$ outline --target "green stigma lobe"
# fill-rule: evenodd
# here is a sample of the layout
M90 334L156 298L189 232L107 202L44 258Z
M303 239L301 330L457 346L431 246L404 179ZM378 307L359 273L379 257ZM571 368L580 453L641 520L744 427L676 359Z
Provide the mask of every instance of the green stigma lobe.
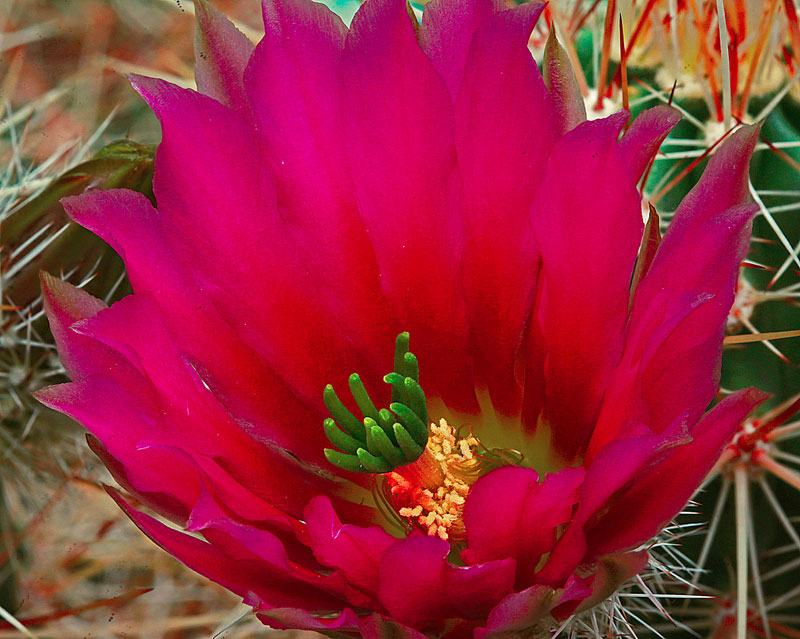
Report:
M323 393L323 399L326 407L336 422L355 438L362 440L365 436L365 431L364 427L358 419L342 404L331 385L327 385Z
M326 436L335 449L324 449L326 459L335 466L351 472L384 473L416 461L424 452L428 437L428 415L425 395L419 383L419 365L416 357L409 351L409 334L405 332L398 335L395 346L394 371L384 376L384 381L392 386L392 401L388 409L375 406L358 374L351 374L348 383L354 401L362 415L362 419L357 418L341 401L331 385L327 385L323 392L323 400L331 417L324 419L323 426Z

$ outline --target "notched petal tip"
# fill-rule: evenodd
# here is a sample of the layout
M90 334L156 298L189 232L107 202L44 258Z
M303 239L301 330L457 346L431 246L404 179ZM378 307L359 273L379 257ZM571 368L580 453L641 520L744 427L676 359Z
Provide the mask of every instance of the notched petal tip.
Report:
M556 118L556 123L560 133L564 134L587 119L585 103L579 87L575 73L566 52L557 40L555 29L551 29L544 52L543 79L552 99Z
M720 164L724 161L738 160L742 161L749 162L759 138L763 122L760 122L749 125L743 124L730 135L727 140L724 140L709 162L709 168Z
M92 317L107 306L104 302L83 290L44 271L39 272L45 311L51 322L56 322L64 328L80 320Z
M632 175L638 181L641 177L655 156L664 140L683 117L678 110L668 105L659 105L642 112L633 122L631 126L620 141L620 148L624 154L630 166Z
M32 392L31 395L39 402L45 406L54 410L59 411L60 401L63 396L68 393L73 386L73 382L69 382L61 384L53 385L42 388Z
M195 0L197 22L194 42L196 63L195 76L199 91L233 108L243 110L247 108L243 79L245 68L255 48L254 44L230 21L205 0Z

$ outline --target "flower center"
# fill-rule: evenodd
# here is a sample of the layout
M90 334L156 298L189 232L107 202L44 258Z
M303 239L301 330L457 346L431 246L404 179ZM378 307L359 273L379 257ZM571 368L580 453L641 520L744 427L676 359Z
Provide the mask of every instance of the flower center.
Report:
M458 541L464 539L465 534L462 516L463 507L471 486L486 469L487 463L473 452L480 443L472 434L471 429L465 436L461 436L443 417L438 424L430 423L430 434L425 452L416 462L386 474L387 497L392 508L411 525L441 539Z
M357 374L350 375L349 385L354 401L363 417L359 419L342 403L331 385L326 386L322 397L331 416L323 422L326 437L337 449L325 448L325 455L330 463L346 471L375 474L379 505L389 520L393 520L405 527L407 533L414 527L440 539L458 542L465 539L462 510L471 486L485 473L500 466L520 463L523 457L519 451L483 448L469 426L456 429L443 418L437 424L429 421L425 395L419 383L419 367L415 356L409 352L409 334L401 333L396 339L394 371L383 378L392 388L392 401L388 409L377 409Z

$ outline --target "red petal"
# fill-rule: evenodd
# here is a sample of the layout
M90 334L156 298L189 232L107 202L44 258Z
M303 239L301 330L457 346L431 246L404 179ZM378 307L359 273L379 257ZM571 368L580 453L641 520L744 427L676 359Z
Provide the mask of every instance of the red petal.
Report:
M426 5L423 13L420 34L420 44L436 70L444 81L454 100L458 93L467 63L467 57L475 30L493 14L508 8L503 0L433 0Z
M554 445L567 458L573 458L589 440L612 369L619 360L623 343L623 331L628 315L630 278L643 232L640 197L615 139L628 115L623 113L603 120L586 122L564 136L555 145L533 207L533 225L542 256L542 300L538 318L547 351L545 416L553 426Z
M344 118L349 117L341 108L339 63L347 31L339 18L324 5L307 0L263 1L265 36L259 44L247 70L247 89L258 136L263 142L275 175L278 204L300 252L330 303L330 310L357 348L368 355L382 373L389 371L394 339L403 328L398 326L381 290L376 259L359 214L345 151Z
M690 442L684 420L677 420L667 432L660 434L653 434L643 427L639 428L634 436L612 442L602 450L587 471L583 484L578 508L565 532L559 539L546 564L537 575L537 580L558 586L564 583L577 566L585 561L593 561L598 558L587 552L591 541L587 532L588 526L607 506L615 495L635 482L642 470L669 449Z
M531 31L544 5L535 1L515 9L499 12L484 20L475 32L467 60L468 73L464 78L456 103L456 142L465 195L467 241L464 250L464 289L476 358L476 380L482 387L488 385L495 408L503 414L519 415L522 385L514 378L514 366L533 301L539 258L529 219L532 197L544 169L555 134L550 101L537 67L527 46Z
M620 141L619 145L622 152L627 158L633 178L637 182L642 176L647 167L655 156L662 142L681 119L680 113L675 109L666 105L660 105L644 111L637 117Z
M407 538L397 541L385 554L381 563L379 597L393 618L416 627L424 627L450 617L466 616L472 618L479 618L487 613L498 601L513 589L515 563L513 559L506 559L468 567L457 567L448 563L450 544L437 538L415 534Z
M327 497L317 497L309 502L304 513L309 539L309 544L317 559L324 565L342 570L349 582L369 593L377 593L380 577L379 565L385 553L398 540L378 527L365 528L351 525L343 525Z
M343 382L352 372L360 372L372 386L383 386L378 375L357 353L327 310L329 295L312 276L277 209L272 178L248 122L237 113L204 96L161 81L136 76L132 82L158 115L162 126L162 140L156 159L154 187L163 226L181 263L192 269L223 317L234 327L239 337L268 360L286 381L309 403L322 409L322 391L327 383Z
M241 545L233 544L233 539L219 547L163 525L153 518L134 509L113 489L108 489L109 493L139 528L161 547L197 572L243 597L252 593L270 607L294 606L313 609L341 609L346 602L297 579L289 570L281 570L271 566Z
M750 388L731 395L703 417L692 431L692 440L689 444L672 449L650 467L641 471L635 483L617 498L595 527L587 531L592 554L602 554L633 547L651 538L682 509L719 457L724 447L753 408L766 399L768 394Z
M583 469L566 469L548 476L539 484L537 472L529 468L505 467L494 470L480 479L471 489L464 508L464 520L468 540L467 549L460 555L467 565L511 557L517 561L517 587L526 587L532 583L535 569L541 558L556 543L558 527L570 520L584 474Z
M373 0L363 4L352 23L343 57L344 98L348 139L347 147L362 217L377 257L383 291L401 326L411 333L413 350L420 360L424 388L456 408L477 412L469 353L466 312L458 283L464 237L458 200L452 105L447 89L418 44L403 0Z

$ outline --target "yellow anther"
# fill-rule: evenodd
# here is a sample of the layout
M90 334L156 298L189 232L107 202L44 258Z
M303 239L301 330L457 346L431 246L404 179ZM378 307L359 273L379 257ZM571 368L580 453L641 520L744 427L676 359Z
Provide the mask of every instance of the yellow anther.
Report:
M390 493L395 497L399 515L426 531L431 536L437 536L442 539L463 538L464 532L461 512L471 485L480 475L480 460L476 459L473 450L480 442L470 433L465 437L458 436L454 428L442 419L437 423L432 423L424 457L434 470L437 478L434 482L426 481L417 483L409 472L401 475L403 468L390 473ZM420 477L425 478L429 476L427 471Z

